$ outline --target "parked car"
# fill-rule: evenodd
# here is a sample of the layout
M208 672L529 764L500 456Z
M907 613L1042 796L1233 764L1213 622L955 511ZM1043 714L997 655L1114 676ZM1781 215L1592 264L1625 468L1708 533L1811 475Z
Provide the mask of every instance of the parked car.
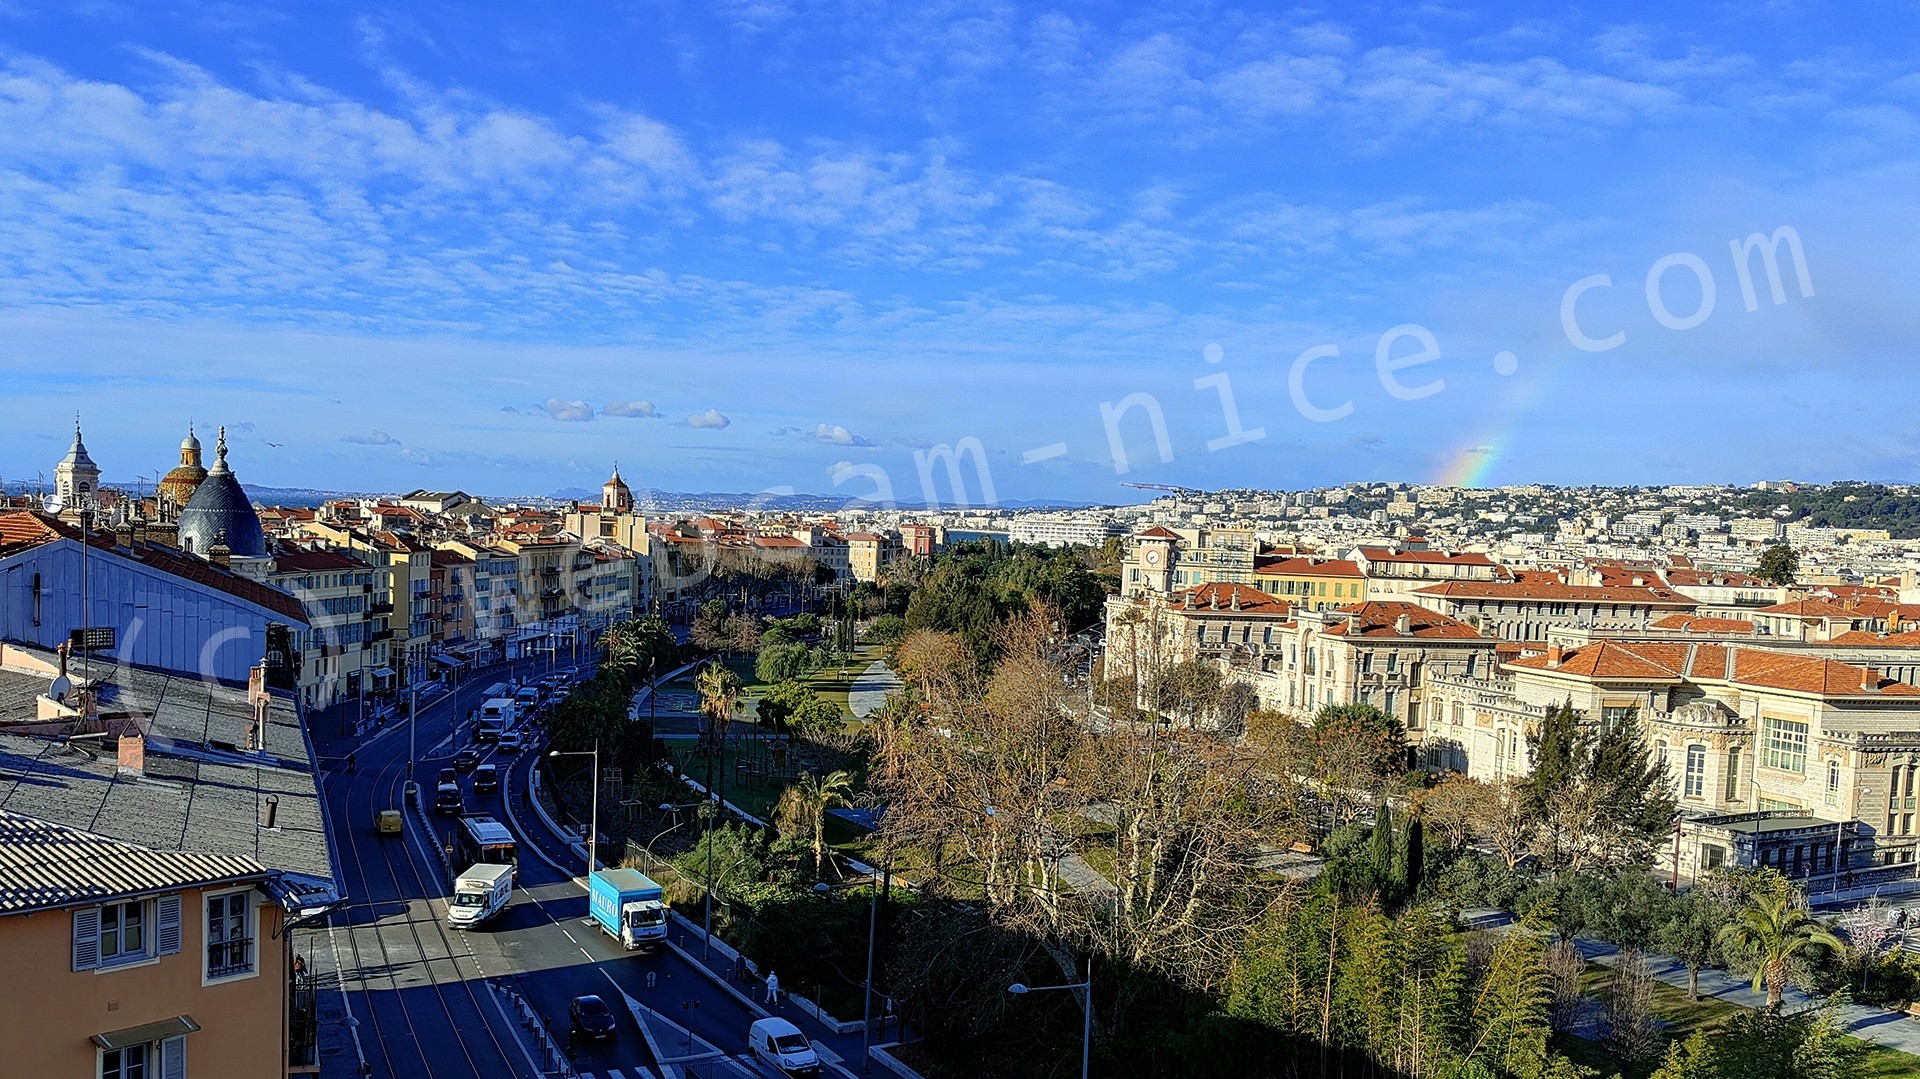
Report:
M572 1037L592 1040L611 1039L616 1036L617 1027L615 1016L599 995L583 995L573 999L569 1009Z
M477 766L474 770L472 778L473 792L477 795L486 795L498 793L499 787L499 778L496 766L490 763Z
M459 751L453 759L453 768L460 773L472 772L480 762L480 754L478 750L471 748L467 748Z

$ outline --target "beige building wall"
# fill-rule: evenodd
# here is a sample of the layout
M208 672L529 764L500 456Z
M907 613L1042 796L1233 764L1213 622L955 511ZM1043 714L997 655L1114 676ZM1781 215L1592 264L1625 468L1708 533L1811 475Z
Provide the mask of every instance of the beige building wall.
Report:
M185 1015L201 1028L185 1036L187 1076L262 1077L286 1074L287 968L281 910L256 889L249 889L254 907L254 974L209 985L204 981L206 916L203 896L235 891L232 887L182 891L182 945L180 953L108 970L73 971L73 909L46 910L0 917L0 976L11 989L0 1013L0 1072L10 1076L84 1079L99 1074L100 1052L91 1037ZM160 1075L157 1056L148 1067L151 1076Z

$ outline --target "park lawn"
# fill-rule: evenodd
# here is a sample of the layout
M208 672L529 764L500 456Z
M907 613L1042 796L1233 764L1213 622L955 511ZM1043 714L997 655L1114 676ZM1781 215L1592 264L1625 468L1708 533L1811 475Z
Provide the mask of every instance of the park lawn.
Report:
M1675 1042L1683 1040L1696 1030L1713 1030L1734 1013L1746 1010L1741 1005L1711 997L1691 1001L1685 989L1659 982L1654 987L1655 1013L1668 1024L1669 1040ZM1920 1079L1920 1057L1877 1044L1849 1037L1847 1041L1863 1049L1851 1075L1862 1079ZM1574 1062L1597 1069L1603 1077L1618 1074L1626 1079L1644 1079L1659 1067L1660 1057L1635 1066L1622 1065L1599 1042L1577 1037L1557 1037L1554 1045ZM1603 1000L1611 968L1590 962L1582 978L1582 990L1589 996Z
M873 663L886 658L887 647L879 644L863 643L857 645L844 663L833 664L814 672L804 679L805 683L824 699L836 705L845 717L852 719L849 697L850 690L855 680Z

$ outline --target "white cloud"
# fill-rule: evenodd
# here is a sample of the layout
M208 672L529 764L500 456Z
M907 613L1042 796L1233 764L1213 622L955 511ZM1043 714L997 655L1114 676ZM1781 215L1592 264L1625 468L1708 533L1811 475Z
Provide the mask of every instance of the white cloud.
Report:
M601 410L602 415L611 417L656 419L663 418L651 401L640 399L628 400L616 399L608 402Z
M352 444L375 446L401 446L400 440L383 431L375 430L368 434L353 434L342 436L341 441Z
M550 417L557 421L568 422L587 422L594 418L594 409L583 400L565 400L555 397L548 399L542 406Z
M712 429L722 429L730 425L731 420L716 409L710 408L704 411L692 414L684 421L684 425L695 428Z
M870 447L874 444L869 440L853 433L844 426L822 422L816 425L812 436L816 441L837 446Z

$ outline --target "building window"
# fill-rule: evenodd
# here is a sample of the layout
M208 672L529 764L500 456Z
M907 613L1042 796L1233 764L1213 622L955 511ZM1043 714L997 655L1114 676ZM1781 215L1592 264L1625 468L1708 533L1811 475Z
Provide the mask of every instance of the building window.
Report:
M1838 761L1830 759L1827 763L1827 778L1825 798L1825 803L1830 806L1837 805L1840 787L1840 766Z
M1706 750L1704 745L1688 745L1686 749L1684 780L1684 796L1690 798L1701 798L1704 793Z
M1742 763L1742 751L1739 746L1729 748L1727 755L1727 770L1725 779L1724 798L1728 801L1737 801L1739 796L1739 782Z
M135 1045L119 1049L103 1051L101 1058L100 1073L101 1079L149 1079L148 1063L150 1054L148 1045Z
M254 970L250 891L237 891L209 897L206 902L207 925L206 940L207 945L206 976L209 980L252 974Z
M172 1036L156 1043L138 1044L102 1051L100 1057L99 1076L103 1079L186 1079L185 1036Z
M100 908L99 949L99 961L103 965L141 960L147 957L145 902L136 901L127 903L109 904Z
M1763 763L1768 767L1803 774L1806 768L1806 755L1808 740L1808 725L1804 722L1765 716L1763 723L1764 738L1763 749Z

